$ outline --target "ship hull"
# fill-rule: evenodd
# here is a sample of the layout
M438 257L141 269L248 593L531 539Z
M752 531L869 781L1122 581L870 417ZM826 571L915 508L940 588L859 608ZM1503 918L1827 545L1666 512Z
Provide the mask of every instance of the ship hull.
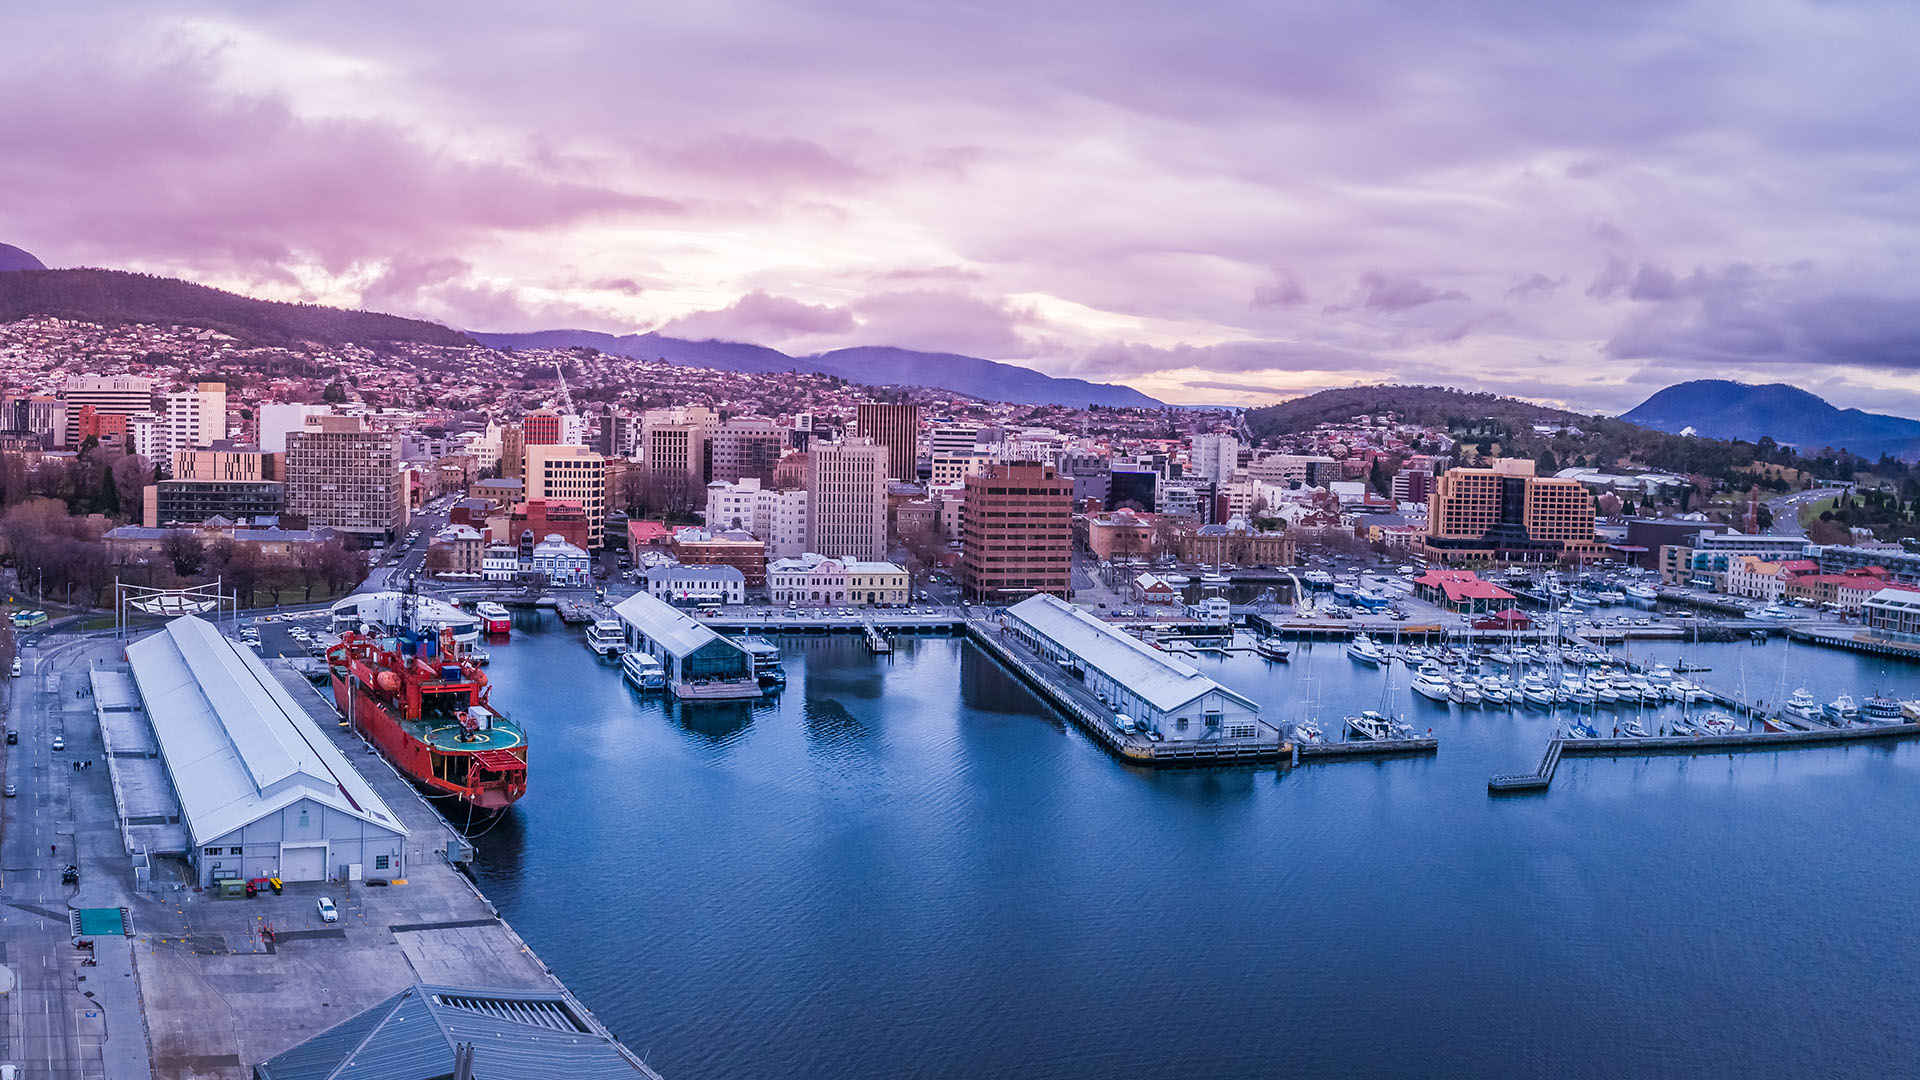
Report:
M452 797L475 810L491 814L510 807L524 792L524 771L519 786L494 779L465 784L454 782L436 774L434 757L453 758L465 756L440 752L408 732L383 703L361 687L351 686L337 673L332 679L336 705L355 731L364 738L403 775L430 794Z

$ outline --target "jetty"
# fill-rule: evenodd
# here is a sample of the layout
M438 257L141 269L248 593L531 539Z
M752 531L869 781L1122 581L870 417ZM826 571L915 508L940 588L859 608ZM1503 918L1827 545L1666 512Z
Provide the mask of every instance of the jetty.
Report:
M1533 773L1496 775L1488 780L1489 794L1546 791L1563 756L1598 757L1638 757L1676 755L1696 755L1790 749L1905 738L1920 735L1920 723L1909 722L1782 732L1746 732L1724 735L1691 736L1611 737L1588 739L1556 738L1550 741L1538 769Z
M861 629L869 652L876 655L889 654L893 651L893 644L870 620L862 623Z

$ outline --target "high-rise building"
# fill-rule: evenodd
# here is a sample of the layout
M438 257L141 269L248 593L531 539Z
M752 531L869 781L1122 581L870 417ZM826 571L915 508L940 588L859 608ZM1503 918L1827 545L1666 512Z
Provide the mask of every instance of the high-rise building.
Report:
M1218 484L1228 482L1238 468L1240 445L1238 439L1230 434L1208 433L1194 436L1190 458L1195 473L1208 480Z
M887 478L912 482L917 479L917 469L919 425L919 406L911 404L863 402L857 406L857 417L860 435L887 449Z
M929 455L936 458L942 454L971 455L979 442L980 426L971 424L945 423L932 426L928 436Z
M65 445L70 447L79 445L77 430L79 412L83 406L92 405L96 413L127 416L150 413L153 409L152 380L141 377L120 375L114 376L81 375L68 379L63 392L67 407Z
M771 418L756 416L742 416L727 420L712 431L710 438L711 482L731 484L751 478L770 483L783 449L785 434Z
M171 456L171 475L174 480L214 481L270 481L283 479L283 454L270 453L256 448L221 445L213 448L196 450L177 450Z
M41 436L42 444L51 450L66 447L67 421L67 403L61 399L44 395L9 396L6 401L6 422L3 426L9 430L32 433Z
M390 539L405 527L409 513L407 478L401 469L400 438L394 433L369 430L360 418L339 416L309 416L305 429L288 435L285 460L286 512L305 518L309 527L328 527L370 539Z
M1066 599L1070 589L1073 481L1051 465L1031 462L994 463L985 474L967 476L961 516L962 554L960 567L962 585L970 599L999 602L1045 592Z
M569 502L580 506L586 513L588 528L588 548L596 550L603 546L606 514L606 461L602 456L582 446L563 444L527 446L525 488L527 500L543 499L552 502Z
M164 446L164 420L151 412L126 417L127 426L126 435L128 452L138 455L147 462L154 463L167 459L167 455Z
M308 417L331 413L330 407L323 405L292 403L270 403L259 406L259 446L262 451L277 453L286 451L287 435L304 430Z
M807 550L830 558L884 560L887 534L888 450L867 437L833 442L815 442L809 452Z
M1531 562L1575 561L1600 557L1606 550L1596 536L1593 496L1578 480L1535 477L1533 462L1522 459L1499 459L1486 468L1452 468L1438 478L1429 500L1428 531L1425 543L1428 558L1446 562L1486 561Z
M226 383L202 382L184 390L170 392L167 396L164 416L166 450L170 453L206 446L227 437L226 415L227 409Z
M562 416L558 412L543 409L526 414L521 421L524 445L529 447L539 445L557 445L563 443Z

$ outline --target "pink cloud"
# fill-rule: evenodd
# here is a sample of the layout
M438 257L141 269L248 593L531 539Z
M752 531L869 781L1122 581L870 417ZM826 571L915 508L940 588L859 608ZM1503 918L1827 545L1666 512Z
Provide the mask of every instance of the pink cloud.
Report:
M658 328L661 333L671 336L695 339L714 339L769 344L806 336L844 334L855 328L854 315L845 308L811 304L754 290L727 307L694 313L671 320Z

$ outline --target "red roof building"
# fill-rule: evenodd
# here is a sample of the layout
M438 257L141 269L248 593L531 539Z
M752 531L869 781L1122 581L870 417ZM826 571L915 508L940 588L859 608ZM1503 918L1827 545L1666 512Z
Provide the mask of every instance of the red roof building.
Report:
M1469 570L1428 570L1414 580L1417 595L1430 602L1462 612L1488 611L1496 607L1507 607L1516 599L1515 595Z

